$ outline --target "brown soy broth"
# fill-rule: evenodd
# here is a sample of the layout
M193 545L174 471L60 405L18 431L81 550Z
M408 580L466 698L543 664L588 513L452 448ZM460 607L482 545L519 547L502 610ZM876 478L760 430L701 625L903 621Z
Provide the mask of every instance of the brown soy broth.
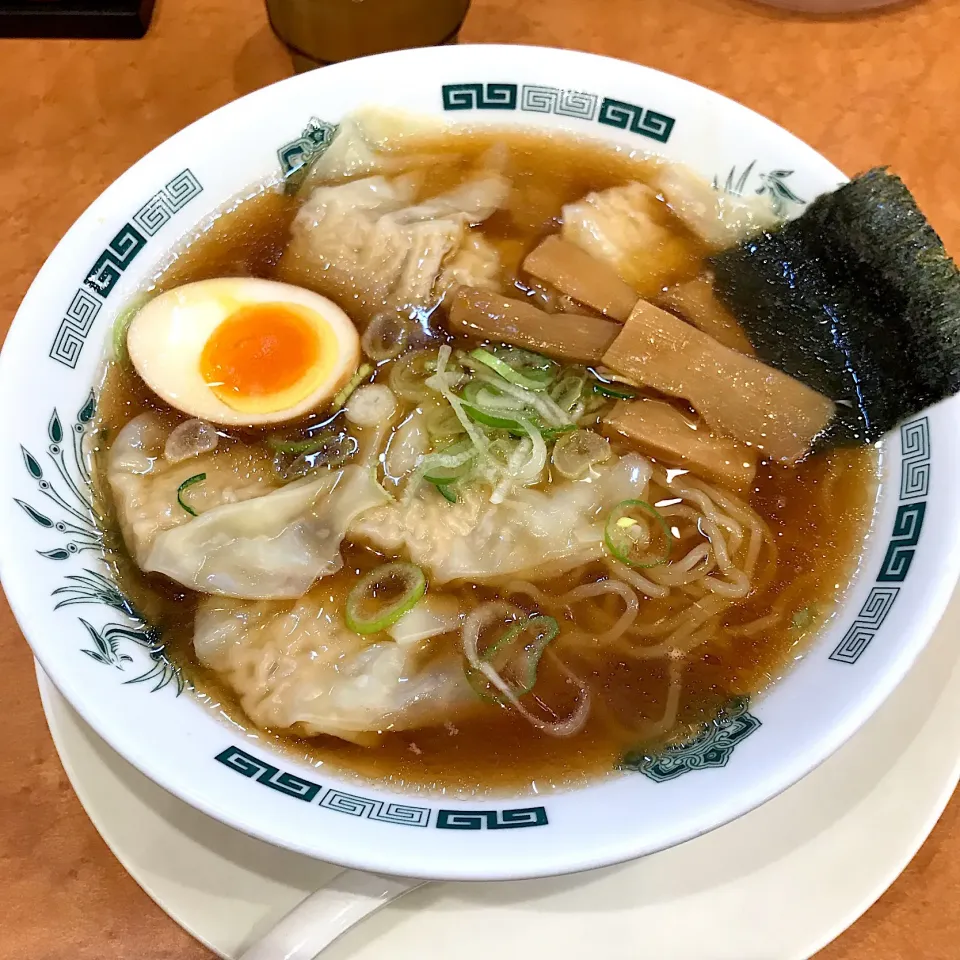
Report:
M763 692L806 648L849 582L872 508L877 472L876 454L869 447L816 454L794 468L762 464L748 500L770 528L778 553L777 573L767 585L728 610L718 635L698 648L685 665L678 720L665 739L677 738L713 716L729 697ZM568 740L538 732L516 713L480 701L475 711L442 726L384 735L377 746L363 747L330 737L299 738L251 731L294 755L341 772L415 788L458 793L564 786L611 772L621 755L642 745L651 750L664 740L643 743L638 731L662 718L669 677L665 659L627 662L613 655L586 670L596 705L584 730ZM432 195L461 183L492 149L509 149L504 171L514 186L507 205L484 224L481 232L499 249L506 276L516 276L521 259L546 234L557 229L562 206L587 193L648 176L650 164L631 155L576 141L503 133L450 135L440 140L420 139L403 147L413 156L440 152L450 158L429 171L422 193ZM111 363L101 386L95 451L97 505L109 535L110 559L124 592L148 620L162 631L166 650L204 701L242 727L250 728L233 692L195 658L191 640L196 597L162 577L142 574L122 547L102 469L103 456L120 427L148 408L175 416L124 366ZM273 277L300 200L269 188L234 206L180 252L155 283L158 290L217 276ZM357 578L385 560L371 549L344 544L344 569L315 586L341 608ZM705 250L663 207L663 219L683 241L675 279L691 278L700 270ZM570 684L544 659L535 694L553 708L570 701ZM538 585L553 596L605 575L599 566ZM467 608L497 596L490 586L466 585L443 589ZM668 602L641 598L641 618L650 621L669 612ZM777 609L783 614L776 625L751 631L749 626ZM430 644L431 650L455 650L459 638L451 635ZM598 609L610 624L621 612L613 600ZM223 442L257 442L259 435L251 431ZM513 599L531 613L537 609L527 598ZM585 626L568 617L561 630Z
M219 215L212 225L193 242L184 247L156 281L154 289L160 292L191 282L221 277L248 276L270 279L286 245L291 223L299 205L294 198L275 188L267 188Z

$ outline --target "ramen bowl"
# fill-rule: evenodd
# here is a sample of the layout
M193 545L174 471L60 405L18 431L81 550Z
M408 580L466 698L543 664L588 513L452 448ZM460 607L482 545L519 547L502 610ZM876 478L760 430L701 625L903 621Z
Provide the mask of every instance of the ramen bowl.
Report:
M18 312L0 357L0 518L0 571L7 597L37 660L74 708L121 755L167 790L216 819L270 843L356 868L422 878L487 880L557 875L627 860L680 843L738 817L789 787L831 754L861 726L903 677L933 631L959 574L960 452L953 441L960 423L960 400L949 401L906 422L881 443L879 494L853 582L832 618L785 677L754 702L736 701L692 740L581 787L464 797L393 789L308 763L226 722L192 696L154 633L128 616L129 604L100 561L100 536L90 514L90 472L83 450L95 420L98 375L117 315L178 243L254 184L290 176L323 150L340 118L367 104L426 115L454 124L559 131L684 162L723 190L767 197L780 213L797 215L812 198L846 180L843 174L809 147L768 120L708 90L644 67L580 53L539 48L464 46L399 52L342 64L289 79L236 101L195 123L148 154L107 189L73 225L43 266Z

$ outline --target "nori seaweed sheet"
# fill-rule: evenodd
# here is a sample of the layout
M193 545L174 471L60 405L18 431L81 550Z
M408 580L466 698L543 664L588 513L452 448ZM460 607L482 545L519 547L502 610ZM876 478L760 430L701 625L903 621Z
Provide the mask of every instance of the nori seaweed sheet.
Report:
M761 359L827 395L838 404L838 414L818 446L873 442L908 417L960 390L960 273L901 180L880 167L815 200L800 217L713 257L716 293L740 322Z

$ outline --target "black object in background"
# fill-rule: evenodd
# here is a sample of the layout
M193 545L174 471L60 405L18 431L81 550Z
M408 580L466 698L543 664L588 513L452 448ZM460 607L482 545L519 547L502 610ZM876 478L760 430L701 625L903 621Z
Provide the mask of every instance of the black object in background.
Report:
M142 37L147 32L156 0L0 0L0 37L41 38L116 38L134 39Z

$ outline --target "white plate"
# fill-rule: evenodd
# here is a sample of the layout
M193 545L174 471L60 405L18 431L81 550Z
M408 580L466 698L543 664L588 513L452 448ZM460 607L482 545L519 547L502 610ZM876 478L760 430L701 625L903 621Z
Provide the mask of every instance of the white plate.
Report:
M703 837L627 865L565 878L507 883L429 885L386 908L339 940L324 956L330 960L431 960L435 958L518 960L536 954L564 960L597 955L610 960L805 960L849 926L882 894L916 853L945 807L960 777L960 652L955 641L960 623L960 597L957 593L930 644L901 686L851 741L803 781L755 811ZM257 841L210 819L154 785L96 737L38 669L43 704L57 748L82 804L112 850L145 891L178 923L222 956L233 958L306 895L334 878L341 869Z

